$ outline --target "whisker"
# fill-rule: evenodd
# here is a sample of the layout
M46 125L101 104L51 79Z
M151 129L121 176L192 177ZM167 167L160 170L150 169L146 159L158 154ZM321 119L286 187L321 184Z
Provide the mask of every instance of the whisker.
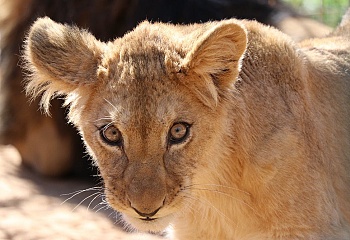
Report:
M188 200L190 199L192 198L190 198L185 195L183 195L183 199L182 199L183 201L189 203L185 205L185 209L179 208L177 209L179 209L183 212L181 213L185 213L185 212L188 208L189 210L192 214L193 216L197 216L196 211L192 205L193 205L193 201Z
M115 123L111 122L109 123L102 128L105 130L109 127Z
M114 119L110 116L106 116L106 117L99 118L99 119L93 121L96 122L106 120L110 121Z
M117 215L116 212L114 210L107 216L110 217L114 214L116 215L114 216L116 219ZM107 207L106 210L112 209L108 206L105 207Z
M113 212L115 214L114 218L115 218L114 224L120 225L124 225L125 223L124 219L122 217L121 213L118 212L118 211L114 211L110 213L109 216L109 218L111 214L112 216Z
M233 196L229 194L219 190L214 189L198 188L188 188L191 189L196 190L200 190L212 192L218 193L224 196L226 196L230 198L235 200L251 209L255 214L257 214L256 210L249 204L244 201L241 199Z
M110 208L109 207L105 205L101 207L96 210L95 213L96 213L102 210L106 210Z
M221 211L208 201L204 199L197 198L188 194L187 193L186 197L200 203L205 204L213 209L220 215L231 222L232 224L236 225L236 223L230 218Z
M109 214L108 215L109 218L114 216L111 216L114 214L112 213L116 213L114 211ZM110 208L105 209L108 210Z
M92 197L101 193L97 192L96 192L86 197L77 204L72 211L75 211L83 202Z
M113 109L117 111L118 112L120 112L118 108L111 103L110 101L105 98L104 99L107 103L113 107Z
M191 184L187 186L184 187L200 186L208 186L219 187L228 189L236 191L241 192L247 195L251 195L250 193L241 189L234 187L228 186L217 184Z
M203 221L204 221L208 223L209 224L211 224L211 220L208 215L209 214L203 214L203 212L199 212L201 213L200 217L198 214L198 211L195 210L193 206L192 208L192 211L194 216L197 218L198 218L198 215L202 220ZM200 204L204 204L202 203L204 202L200 201L199 200ZM215 211L220 211L216 209L215 209ZM197 200L196 202L198 202Z
M64 193L59 196L65 196L77 193L78 193L94 190L101 190L104 188L100 187L90 187L90 188L79 190L73 191L75 192L68 193Z
M88 211L90 207L93 202L99 197L103 198L102 197L102 195L104 194L100 193L96 195L90 202L87 207ZM99 204L101 203L96 204L95 206Z
M111 208L108 203L102 201L100 202L93 207L92 210L95 210L98 206L102 205L103 206L107 206L105 207Z
M93 187L85 189L81 190L78 190L71 193L62 194L59 196L66 196L73 195L64 200L61 204L62 205L73 198L82 193L90 191L102 190L104 188L100 187Z

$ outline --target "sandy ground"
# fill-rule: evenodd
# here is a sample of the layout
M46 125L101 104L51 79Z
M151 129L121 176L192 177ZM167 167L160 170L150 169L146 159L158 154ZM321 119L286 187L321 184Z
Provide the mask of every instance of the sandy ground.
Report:
M105 209L105 205L101 204L102 199L97 190L85 191L75 196L72 195L78 191L94 187L94 183L86 181L74 179L50 179L39 176L27 169L22 167L20 163L20 158L16 150L10 146L0 146L0 239L14 239L18 240L41 239L65 240L66 239L96 239L100 240L117 239L147 239L149 240L162 239L159 237L137 233L127 233L117 224L118 222L115 212Z

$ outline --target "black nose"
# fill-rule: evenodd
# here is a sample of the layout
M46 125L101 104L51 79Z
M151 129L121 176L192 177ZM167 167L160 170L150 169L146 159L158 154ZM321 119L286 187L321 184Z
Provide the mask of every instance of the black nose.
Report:
M139 211L135 208L133 208L137 214L139 214L141 217L150 218L152 217L161 209L159 208L154 211L150 213L144 213Z

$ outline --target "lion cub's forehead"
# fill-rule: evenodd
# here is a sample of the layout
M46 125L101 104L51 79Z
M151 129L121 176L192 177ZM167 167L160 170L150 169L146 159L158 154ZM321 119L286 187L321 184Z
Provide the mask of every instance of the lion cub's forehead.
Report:
M178 66L185 57L195 40L207 25L191 25L185 26L160 23L152 24L147 22L143 22L132 31L120 38L109 44L105 56L104 65L109 71L110 77L122 81L136 79L152 80L158 77L176 72Z
M159 133L166 130L171 124L179 119L184 120L183 118L189 118L188 109L190 99L189 101L185 95L181 93L180 89L184 90L182 86L175 87L177 86L169 87L158 81L146 84L145 81L141 81L137 85L135 80L129 85L121 85L115 86L114 90L110 92L106 98L100 113L97 119L102 119L106 117L117 125L122 130L140 136L144 139L153 132L157 132Z
M133 115L140 117L142 116L159 115L163 112L162 107L170 96L172 91L179 87L176 78L176 71L175 66L181 61L182 49L179 43L180 39L169 38L167 32L163 29L163 25L156 25L144 23L133 31L109 45L109 50L105 64L108 70L107 83L107 89L110 94L110 102L117 105L126 113L130 111L127 109L133 109ZM123 117L136 118L128 114L124 114Z
M137 126L144 125L152 122L160 124L164 124L174 120L184 106L187 98L184 94L184 87L178 81L176 75L177 67L185 56L191 45L189 39L198 34L196 26L178 26L163 24L152 24L145 22L140 25L131 32L109 44L104 65L108 71L107 80L107 87L109 94L106 98L109 102L108 112L123 124Z

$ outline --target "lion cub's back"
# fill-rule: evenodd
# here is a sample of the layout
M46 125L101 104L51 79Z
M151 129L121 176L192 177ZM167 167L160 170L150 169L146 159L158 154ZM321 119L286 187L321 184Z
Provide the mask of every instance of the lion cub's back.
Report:
M348 222L350 222L350 119L350 20L350 11L348 11L339 27L335 31L325 38L306 40L300 44L305 52L308 65L308 88L310 108L315 126L319 135L318 151L322 152L329 172L330 178L339 198L340 207Z

